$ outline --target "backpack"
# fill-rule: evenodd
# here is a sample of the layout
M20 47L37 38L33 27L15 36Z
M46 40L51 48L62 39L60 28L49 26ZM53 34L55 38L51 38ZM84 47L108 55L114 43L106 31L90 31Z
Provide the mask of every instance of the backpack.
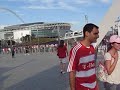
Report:
M97 69L96 71L97 73L96 72L98 80L103 81L101 82L106 82L107 80L107 75L108 77L107 71L105 67L105 60L100 60L98 63L96 70Z

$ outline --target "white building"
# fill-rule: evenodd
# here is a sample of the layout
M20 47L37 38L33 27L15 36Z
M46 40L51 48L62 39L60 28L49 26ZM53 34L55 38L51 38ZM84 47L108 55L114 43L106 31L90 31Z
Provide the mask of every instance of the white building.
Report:
M4 27L5 28L1 30L0 33L0 39L4 39L7 40L12 39L18 42L20 42L21 37L28 35L33 35L37 37L58 37L58 34L61 38L62 37L64 36L66 32L70 32L71 30L70 31L71 25L68 23L48 23L40 22L36 22L34 23L30 23L15 25Z

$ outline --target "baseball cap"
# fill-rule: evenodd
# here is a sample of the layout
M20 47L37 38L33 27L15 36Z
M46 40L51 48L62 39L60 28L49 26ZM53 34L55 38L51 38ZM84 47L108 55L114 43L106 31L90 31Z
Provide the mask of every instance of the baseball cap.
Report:
M110 38L109 42L112 43L117 42L115 43L120 43L120 36L116 35L112 35Z

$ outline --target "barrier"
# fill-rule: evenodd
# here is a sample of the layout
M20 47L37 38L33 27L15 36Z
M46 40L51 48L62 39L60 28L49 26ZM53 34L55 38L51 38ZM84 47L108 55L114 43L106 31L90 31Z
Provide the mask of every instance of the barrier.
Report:
M83 32L81 31L73 31L75 32L70 32L66 33L64 39L63 37L64 41L66 39L76 38L79 37L83 37Z

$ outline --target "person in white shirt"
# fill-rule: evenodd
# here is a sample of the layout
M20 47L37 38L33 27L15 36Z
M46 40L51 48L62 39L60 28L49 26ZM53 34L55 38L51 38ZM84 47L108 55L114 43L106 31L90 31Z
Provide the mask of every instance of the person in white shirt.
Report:
M106 90L120 90L120 70L119 72L120 66L120 50L119 52L120 48L120 37L117 35L112 35L110 38L109 42L110 44L110 48L108 48L108 50L105 54L104 59L105 57L105 65L107 72L108 76L107 74L107 79L105 85Z

